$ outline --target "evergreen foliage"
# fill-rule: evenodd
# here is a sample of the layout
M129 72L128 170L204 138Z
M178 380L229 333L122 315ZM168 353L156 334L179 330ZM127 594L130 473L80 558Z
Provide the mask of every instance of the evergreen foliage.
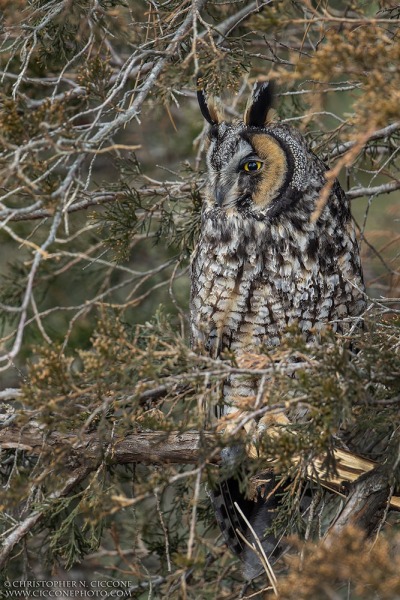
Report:
M256 490L268 468L279 473L281 504L274 527L290 529L292 550L276 566L279 598L314 598L391 599L399 596L398 569L399 505L394 501L377 515L375 545L353 526L334 527L352 487L347 480L332 483L340 474L337 451L363 447L363 458L382 466L381 479L399 501L399 404L400 400L398 215L399 189L399 9L390 2L285 0L250 2L106 0L2 0L0 123L0 413L1 595L11 580L113 580L130 598L267 598L275 596L265 573L249 585L242 581L240 564L223 545L206 492L220 476L218 462L221 449L228 444L242 446L241 464L231 466L245 490ZM221 95L230 119L239 115L254 80L275 78L278 85L276 108L281 119L301 128L316 153L325 159L350 196L359 231L365 277L370 299L364 326L343 340L327 330L317 346L308 345L292 328L278 349L215 361L192 352L188 332L189 260L198 236L204 180L204 126L195 98L195 74L200 67L209 90ZM257 405L252 397L228 423L215 422L212 407L220 401L223 381L233 372L260 380ZM256 416L277 414L280 410L309 411L305 422L273 426L250 457L251 433L244 428ZM304 496L312 498L307 512L302 509Z

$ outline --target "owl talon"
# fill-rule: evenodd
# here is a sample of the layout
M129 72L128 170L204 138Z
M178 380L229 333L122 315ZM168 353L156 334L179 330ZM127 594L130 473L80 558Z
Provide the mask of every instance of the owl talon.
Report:
M285 413L280 412L278 413L269 413L260 419L256 425L253 424L252 441L247 446L247 455L251 458L258 458L260 454L259 451L260 446L267 433L269 438L275 438L279 436L283 426L289 424L290 422Z

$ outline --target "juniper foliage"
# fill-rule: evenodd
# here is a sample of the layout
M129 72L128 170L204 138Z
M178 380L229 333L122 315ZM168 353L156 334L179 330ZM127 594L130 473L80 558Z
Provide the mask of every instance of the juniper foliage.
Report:
M330 545L318 540L341 509L348 493L346 482L327 492L325 483L338 474L336 449L362 445L364 458L389 466L385 480L394 496L400 495L398 484L400 368L399 331L398 201L399 197L399 10L388 2L294 1L259 2L147 1L3 0L0 54L2 78L0 101L0 308L1 492L2 584L15 579L105 578L129 583L130 598L216 598L273 597L266 575L245 587L238 562L223 546L205 490L219 478L218 455L225 444L242 445L241 463L234 468L244 490L254 491L266 466L280 474L282 502L274 526L292 531L292 554L281 564L277 587L281 598L290 598L301 589L304 598L392 598L399 593L397 580L398 512L387 506L377 521L378 540L373 549L355 527L333 533ZM315 151L327 161L352 200L370 301L365 328L343 341L327 331L319 346L310 347L293 331L278 349L237 360L229 354L219 361L193 354L188 337L189 260L198 236L204 180L204 126L195 101L194 74L201 68L209 90L221 95L231 118L240 115L254 80L273 77L278 82L277 111L282 120L300 127ZM224 379L233 371L259 378L262 414L308 408L308 421L279 427L261 441L257 459L247 457L248 436L239 424L228 438L213 419L211 407L220 401ZM243 422L254 417L253 400L242 407ZM300 506L305 490L313 499L305 515ZM153 446L144 443L154 433Z

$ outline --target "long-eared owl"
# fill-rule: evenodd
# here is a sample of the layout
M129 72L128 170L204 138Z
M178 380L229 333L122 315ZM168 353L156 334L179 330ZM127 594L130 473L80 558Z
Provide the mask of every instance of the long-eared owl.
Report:
M301 132L278 122L269 122L268 115L272 99L271 85L266 82L255 85L242 120L225 121L216 103L199 88L198 97L202 114L209 123L207 160L208 178L205 190L200 237L192 258L191 287L191 332L193 349L216 358L226 349L238 356L246 352L256 352L260 346L277 346L289 326L297 326L309 341L328 325L338 332L344 332L365 309L365 296L358 247L348 201L338 181L334 182L322 210L317 213L318 201L326 183L327 166L310 150ZM222 500L214 494L217 517L231 547L246 561L244 545L234 531L239 522L233 512L234 481L222 491ZM224 386L224 403L229 411L240 399L254 395L254 383L241 378L231 377ZM263 520L258 513L249 520ZM266 528L268 522L258 526L258 530Z

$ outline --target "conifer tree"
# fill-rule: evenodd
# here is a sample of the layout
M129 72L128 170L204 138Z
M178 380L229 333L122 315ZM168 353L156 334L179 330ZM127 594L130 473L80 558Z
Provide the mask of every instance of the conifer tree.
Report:
M0 120L0 435L1 511L0 587L5 598L13 582L79 580L76 589L89 590L91 582L107 581L130 598L315 598L390 599L399 597L399 405L400 399L398 214L399 196L400 80L399 7L391 2L283 0L233 1L177 0L2 0ZM220 96L230 117L240 115L254 81L274 79L277 86L276 111L282 121L299 127L316 153L324 159L349 196L358 231L369 300L364 331L355 331L345 343L327 331L318 347L310 347L295 332L276 350L238 360L229 355L218 361L193 353L188 336L189 261L198 236L204 181L205 126L196 102L195 75L200 69L210 91ZM272 570L245 584L239 562L223 545L207 495L220 474L220 449L232 443L243 447L242 465L235 467L244 489L258 484L267 464L286 482L274 526L291 532L291 550ZM261 411L267 412L306 403L312 418L300 427L286 426L266 438L256 460L246 455L247 436L240 426L227 438L212 415L226 377L232 372L260 376ZM300 495L312 487L315 499L305 515L300 511ZM348 449L356 439L363 456L354 456ZM337 445L338 429L347 429L345 444ZM243 418L251 419L254 412L250 402Z

